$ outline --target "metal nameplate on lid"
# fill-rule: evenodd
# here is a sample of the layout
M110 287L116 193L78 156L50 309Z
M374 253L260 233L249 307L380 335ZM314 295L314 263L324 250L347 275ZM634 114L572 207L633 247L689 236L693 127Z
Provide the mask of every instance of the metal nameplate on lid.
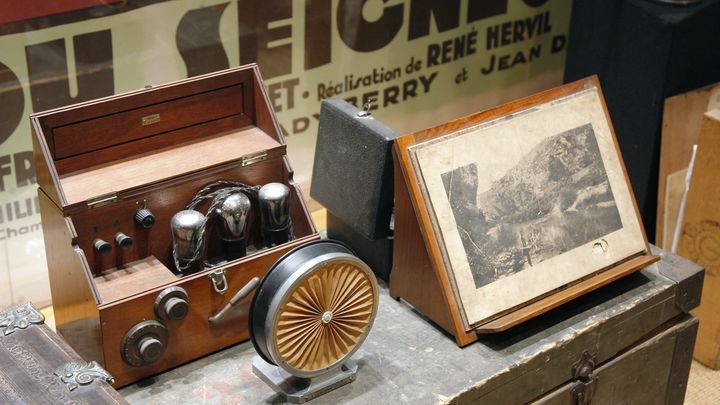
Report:
M44 323L45 318L41 312L30 303L26 303L15 307L9 308L3 311L0 311L0 331L3 336L9 335L20 329L24 329L33 324L39 324Z
M244 167L256 163L267 160L268 156L268 155L267 151L260 151L260 152L244 156L243 155L241 166Z
M152 114L147 116L142 117L142 125L145 126L153 124L160 122L160 115L161 114L157 113L156 114Z

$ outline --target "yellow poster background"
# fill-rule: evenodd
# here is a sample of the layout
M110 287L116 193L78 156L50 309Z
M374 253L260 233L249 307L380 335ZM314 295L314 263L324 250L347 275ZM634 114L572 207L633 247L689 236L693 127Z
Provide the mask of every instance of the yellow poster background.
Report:
M502 103L561 83L570 15L571 0L528 1L514 0L483 2L489 5L506 3L506 11L470 22L471 0L436 2L443 7L457 7L459 13L450 26L439 27L434 16L419 25L427 25L427 34L412 38L409 32L416 2L399 0L367 0L360 8L346 11L360 14L362 21L377 22L391 10L401 11L402 19L391 27L398 32L381 48L370 51L355 51L339 35L339 18L347 26L348 15L338 16L339 0L327 1L330 8L330 36L329 62L308 69L305 49L316 45L305 40L308 21L305 2L287 2L290 18L268 19L267 27L271 40L258 44L266 49L260 64L273 105L284 130L296 179L305 189L309 188L320 100L326 97L346 98L361 106L366 99L374 99L373 115L400 132L410 132ZM189 11L217 6L221 13L216 30L229 67L241 64L239 14L246 10L242 1L177 0L153 4L112 15L0 36L0 62L10 70L23 89L24 103L22 116L9 138L0 144L0 167L4 188L0 195L0 307L31 300L38 305L48 305L50 297L35 185L18 179L18 173L30 163L16 158L32 150L28 117L33 111L26 47L56 40L64 40L66 55L47 55L67 58L67 80L71 97L78 95L78 70L73 39L80 35L108 30L111 34L113 91L119 93L188 77L189 68L178 49L178 28ZM281 49L290 49L290 66L283 66L284 75L267 75L273 54ZM364 37L358 37L355 47L362 47Z

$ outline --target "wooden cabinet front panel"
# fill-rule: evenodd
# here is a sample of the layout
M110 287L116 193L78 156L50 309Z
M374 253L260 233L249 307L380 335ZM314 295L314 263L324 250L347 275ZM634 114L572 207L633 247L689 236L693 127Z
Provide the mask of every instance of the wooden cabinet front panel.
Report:
M100 311L105 367L115 378L117 387L123 386L139 379L168 369L236 343L249 339L248 322L248 315L252 294L232 308L225 318L218 323L211 325L208 319L219 311L244 286L254 277L262 277L274 262L289 250L312 240L318 239L318 235L312 235L258 254L252 259L227 268L226 276L228 284L227 294L220 295L214 291L213 285L206 272L186 277L172 284L183 288L187 291L189 300L189 313L185 319L178 321L160 321L168 328L168 345L163 355L153 364L142 367L134 367L127 364L121 359L121 346L124 336L133 326L142 321L156 319L154 311L154 303L157 296L167 285L107 306L101 306Z

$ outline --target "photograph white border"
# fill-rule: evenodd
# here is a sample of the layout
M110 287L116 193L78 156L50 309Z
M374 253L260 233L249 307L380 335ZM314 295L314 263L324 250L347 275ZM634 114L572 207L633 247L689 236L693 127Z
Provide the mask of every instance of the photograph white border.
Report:
M427 205L428 211L448 275L461 310L464 325L468 329L501 313L505 312L646 250L646 242L612 132L608 123L598 89L591 88L497 119L409 147L409 155ZM589 123L592 125L623 227L601 238L608 242L606 251L592 248L597 241L588 242L569 251L539 263L532 267L476 288L470 267L442 181L441 174L472 163L478 164L478 175L499 176L506 172L508 163L502 151L511 148L527 153L542 140Z

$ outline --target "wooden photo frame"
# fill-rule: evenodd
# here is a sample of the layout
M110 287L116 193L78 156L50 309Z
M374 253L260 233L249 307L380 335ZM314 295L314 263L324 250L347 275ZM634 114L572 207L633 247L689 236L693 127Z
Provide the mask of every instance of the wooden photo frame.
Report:
M420 229L429 266L441 291L453 325L450 332L491 331L502 330L621 276L641 268L653 260L597 78L590 78L397 139L395 152L405 184L399 184L400 195L405 187ZM403 254L415 254L403 240L402 222L396 218L396 264L391 275L391 294L412 303L415 294L397 283L418 284L404 278L411 275L413 269L403 269Z

